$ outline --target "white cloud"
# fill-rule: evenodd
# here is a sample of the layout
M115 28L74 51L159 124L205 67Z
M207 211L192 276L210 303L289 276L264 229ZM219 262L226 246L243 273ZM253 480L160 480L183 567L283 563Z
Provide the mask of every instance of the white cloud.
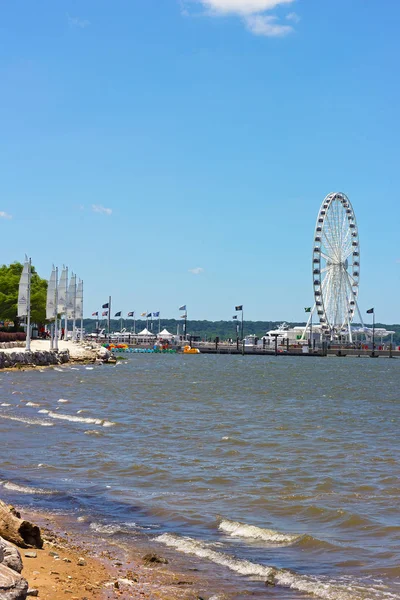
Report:
M264 36L275 37L287 35L293 31L292 27L288 25L279 25L276 21L276 17L272 16L262 15L250 15L245 18L245 22L247 27L250 31L256 35L260 35Z
M254 34L263 36L274 37L284 36L294 31L291 25L281 25L278 20L278 17L269 13L275 8L293 3L296 0L178 0L181 7L181 13L187 16L189 4L195 3L203 7L207 16L221 17L224 16L235 16L242 19L247 29ZM292 12L287 15L286 19L296 24L300 19L296 13Z
M298 14L294 12L292 12L287 15L286 14L286 19L295 23L297 23L301 20Z
M7 219L12 219L12 216L7 213L3 211L0 211L0 218Z
M200 273L204 272L204 268L200 267L196 267L196 268L189 269L188 271L195 275L199 275Z
M70 16L67 12L67 16L68 24L73 27L84 28L85 28L90 25L90 21Z
M292 3L295 0L199 0L205 7L213 11L226 14L229 13L233 14L250 15L259 14L275 8L280 5Z
M104 207L101 205L97 205L93 204L92 207L93 212L99 213L107 215L111 215L112 214L112 210L113 209Z

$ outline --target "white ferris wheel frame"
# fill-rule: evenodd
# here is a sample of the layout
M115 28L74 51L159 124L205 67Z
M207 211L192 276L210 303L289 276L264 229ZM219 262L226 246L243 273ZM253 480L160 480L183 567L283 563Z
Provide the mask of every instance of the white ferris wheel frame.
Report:
M343 193L335 192L327 195L321 205L317 218L314 235L312 263L314 299L314 304L303 337L310 325L313 313L317 314L320 324L322 334L332 340L344 334L348 334L350 343L352 340L351 324L357 310L362 326L363 321L357 301L360 277L360 247L357 223L354 211L349 198Z

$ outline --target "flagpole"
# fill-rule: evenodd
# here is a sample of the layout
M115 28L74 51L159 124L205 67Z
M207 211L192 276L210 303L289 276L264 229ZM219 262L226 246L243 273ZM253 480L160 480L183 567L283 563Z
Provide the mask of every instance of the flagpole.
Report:
M58 351L58 321L57 317L58 299L58 267L56 267L55 272L56 272L55 285L55 292L54 313L55 323L54 328L54 350Z
M372 355L374 358L375 354L375 312L373 309L373 331L372 348Z
M31 296L31 258L29 258L28 275L27 299L27 322L26 345L26 351L30 351L31 334L30 330L31 316L31 308L30 304Z
M242 305L242 309L241 311L242 315L241 326L241 332L242 342L244 338L244 331L243 314L243 307Z
M80 342L84 341L83 340L83 281L82 279L81 288L82 292L81 303L81 325Z
M134 313L134 335L136 335L136 323L135 310Z
M160 312L159 315L159 333L158 331L159 335L161 330L160 323Z
M184 322L185 326L185 341L187 338L187 308L185 311L185 318Z
M68 338L67 331L68 333L68 313L67 315L68 307L68 267L66 267L66 273L65 292L66 292L65 297L65 305L64 326L64 339L67 340Z
M75 275L74 293L73 310L73 331L72 338L75 343L76 340L76 305L77 293L76 274Z
M108 317L108 333L109 337L111 333L110 325L111 319L111 296L109 296Z
M311 352L313 349L313 342L312 325L312 311L311 313L310 330L310 334L311 340L310 339Z

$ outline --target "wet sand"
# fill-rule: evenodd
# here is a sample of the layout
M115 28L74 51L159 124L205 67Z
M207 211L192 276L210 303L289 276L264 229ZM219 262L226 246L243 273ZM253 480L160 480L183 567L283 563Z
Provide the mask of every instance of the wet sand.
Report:
M29 511L22 509L22 516L41 526L44 544L42 549L19 549L23 560L22 576L28 580L29 588L38 590L38 599L43 600L59 600L67 598L74 600L109 599L121 599L196 600L200 598L228 598L223 595L216 596L207 591L207 582L189 570L185 573L171 563L160 550L149 545L148 549L131 545L128 551L109 540L96 539L73 532L62 531L66 524L63 518ZM37 555L33 558L24 556L33 552Z

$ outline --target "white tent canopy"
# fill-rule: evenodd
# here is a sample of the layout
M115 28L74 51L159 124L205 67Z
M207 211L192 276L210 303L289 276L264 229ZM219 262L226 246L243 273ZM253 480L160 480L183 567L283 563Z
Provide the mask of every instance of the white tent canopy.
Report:
M174 336L164 328L158 335L158 337L163 338L170 338Z
M144 329L136 335L141 336L149 336L154 337L156 336L152 333L146 328L144 328Z

